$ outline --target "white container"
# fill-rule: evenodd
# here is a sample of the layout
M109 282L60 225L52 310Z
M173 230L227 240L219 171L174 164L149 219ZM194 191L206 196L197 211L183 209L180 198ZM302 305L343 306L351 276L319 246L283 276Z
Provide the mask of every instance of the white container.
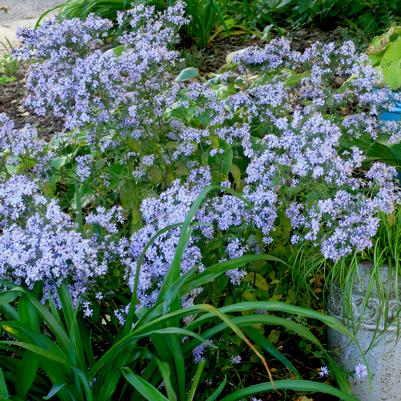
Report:
M359 274L355 280L351 302L351 307L354 324L360 323L357 329L356 336L363 351L369 350L365 356L372 375L371 384L367 377L362 379L350 378L350 384L355 395L362 401L401 401L401 341L397 341L397 313L400 305L396 298L393 285L389 295L388 316L393 323L384 328L384 323L383 301L379 300L376 284L373 284L366 306L364 305L372 269L371 265L363 264L359 266ZM347 337L329 328L329 346L334 353L336 359L348 372L354 372L355 366L360 363L364 363L360 352L356 345ZM329 313L340 320L353 332L352 326L347 318L344 306L344 297L339 289L335 288L330 295L328 309ZM388 272L387 267L381 267L379 274L379 279L385 289L387 288ZM373 338L375 346L368 350ZM401 298L401 285L398 293ZM381 316L379 326L378 321Z

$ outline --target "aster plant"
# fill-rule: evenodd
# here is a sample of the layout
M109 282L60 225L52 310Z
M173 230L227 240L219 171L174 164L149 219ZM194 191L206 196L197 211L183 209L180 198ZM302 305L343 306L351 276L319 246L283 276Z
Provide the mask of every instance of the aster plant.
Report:
M391 123L378 123L380 108L388 104L388 89L378 87L379 78L364 56L357 54L351 41L340 47L317 44L302 53L292 51L288 42L277 39L261 49L246 49L234 57L235 68L207 83L188 83L174 80L174 67L180 64L179 54L172 49L178 27L188 21L182 16L183 5L179 3L162 14L141 5L129 12L119 14L119 24L129 22L134 31L120 36L121 46L106 51L102 40L110 27L108 21L91 16L86 20L50 21L35 31L23 30L20 34L23 44L18 54L33 61L27 83L29 93L26 103L40 114L49 112L64 119L66 128L70 130L60 141L70 149L72 142L79 143L70 154L80 183L74 183L75 203L95 204L100 197L117 195L132 217L134 233L129 242L124 262L132 289L132 267L149 239L159 230L181 222L189 207L204 186L216 183L241 193L243 198L223 195L206 202L195 218L200 224L196 227L182 265L184 270L197 266L202 270L202 259L208 252L207 245L212 238L222 237L225 250L215 257L223 259L268 249L273 240L279 216L288 220L292 230L291 243L308 240L320 247L325 258L336 261L354 251L370 247L379 223L378 212L390 213L399 195L394 179L396 170L382 163L364 164L368 148L374 141L399 142L399 128ZM157 289L171 261L179 230L175 229L164 235L149 248L142 267L139 287L144 295L140 297L145 306L158 295L149 293L150 288ZM240 282L243 272L230 273L232 282Z
M170 401L193 399L204 365L204 355L215 348L212 338L229 327L264 364L269 378L270 372L259 348L275 356L297 377L292 364L251 326L260 323L281 325L304 336L324 352L316 338L299 323L256 311L276 311L316 318L342 331L346 329L320 314L265 301L222 305L218 295L212 306L201 303L218 287L235 294L251 287L250 277L258 277L260 289L264 286L261 265L283 263L269 255L283 226L287 227L286 245L308 242L319 249L326 259L336 262L352 252L370 247L379 225L379 213L391 214L399 196L395 169L383 163L369 161L366 154L375 141L398 143L401 139L400 127L392 123L378 123L380 108L388 104L389 90L379 85L377 73L348 41L341 46L316 44L301 53L292 50L287 40L274 40L263 48L248 48L236 54L226 70L209 81L188 81L177 78L181 63L179 52L174 50L179 26L186 24L183 2L162 12L140 5L117 16L121 32L118 46L111 48L108 35L112 22L91 15L85 20L47 21L36 30L22 29L19 34L22 44L16 55L29 63L26 104L38 114L62 118L66 129L45 143L30 126L18 130L6 116L0 115L0 271L5 289L3 314L9 319L0 327L18 340L1 344L25 349L22 359L35 355L53 361L45 366L43 360L32 367L32 383L40 365L55 386L50 392L63 399L111 399L115 391L127 391L122 376L145 398L165 400L157 387L163 384ZM82 345L84 334L78 333L78 309L116 334L107 341L108 349L101 357L88 354ZM295 381L271 383L226 396L225 401L231 401L272 389L318 389L310 384ZM189 358L196 360L194 387L187 388L185 362ZM346 381L328 355L324 354L343 391L349 391ZM55 362L64 366L63 374L51 376ZM239 365L242 359L236 349L227 357ZM25 309L18 310L20 303L38 318L24 320ZM169 340L165 351L162 335Z

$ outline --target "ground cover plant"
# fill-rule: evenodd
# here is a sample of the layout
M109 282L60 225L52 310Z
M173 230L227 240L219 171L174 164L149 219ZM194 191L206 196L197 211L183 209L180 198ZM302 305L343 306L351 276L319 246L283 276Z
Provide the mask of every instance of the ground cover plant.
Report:
M400 196L395 167L369 154L378 143L399 144L401 128L393 122L378 123L382 108L391 107L390 90L381 85L380 77L364 55L359 55L351 41L339 46L318 43L302 52L294 51L286 40L276 39L262 48L250 48L237 53L225 69L207 82L185 67L175 46L181 27L189 24L183 2L161 11L141 4L116 16L119 34L112 48L108 37L114 22L90 14L86 19L45 20L36 30L23 28L19 33L22 45L14 55L29 64L26 105L39 115L61 118L65 129L46 142L33 127L17 128L4 113L0 119L0 271L3 289L0 298L2 341L0 388L5 399L107 400L112 399L189 400L235 400L256 397L286 397L289 390L321 392L347 400L353 400L344 372L338 368L305 319L313 319L353 337L339 322L317 311L276 301L270 294L277 274L289 266L289 254L300 255L305 246L332 264L372 246L382 217L392 214ZM323 366L327 364L337 388L319 381L316 365L314 381L303 378L289 356L274 346L273 326L301 336ZM274 377L270 366L273 359L283 366L286 377ZM245 375L237 380L230 369ZM244 360L249 373L240 370ZM255 369L263 373L252 379Z

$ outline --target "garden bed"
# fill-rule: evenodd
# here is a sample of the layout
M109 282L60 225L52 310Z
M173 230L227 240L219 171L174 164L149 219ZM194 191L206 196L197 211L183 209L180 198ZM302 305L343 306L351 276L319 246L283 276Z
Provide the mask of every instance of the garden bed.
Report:
M21 48L0 63L4 75L0 95L0 399L82 401L140 400L159 401L291 401L356 400L348 381L368 381L369 372L363 352L349 371L337 363L327 343L328 328L358 344L348 318L337 319L324 312L332 284L349 291L361 263L373 262L372 276L384 264L399 267L398 246L401 240L401 201L398 176L401 129L398 123L378 119L397 100L397 78L389 74L386 62L401 39L389 34L369 60L352 41L343 41L344 31L299 30L282 37L276 25L255 34L227 35L244 28L228 18L218 28L219 12L214 2L196 9L179 2L169 8L158 4L159 10L142 4L118 14L127 4L71 1L58 18L20 32ZM196 18L209 11L216 28L208 29ZM91 3L97 15L86 12ZM98 17L107 11L111 19ZM384 70L384 83L377 69ZM384 316L386 325L394 317Z

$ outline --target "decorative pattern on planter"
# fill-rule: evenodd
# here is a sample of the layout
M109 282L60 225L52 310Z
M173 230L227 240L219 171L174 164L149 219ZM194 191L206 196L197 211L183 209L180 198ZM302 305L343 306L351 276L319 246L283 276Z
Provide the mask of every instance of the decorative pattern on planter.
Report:
M350 305L354 327L358 328L356 336L363 351L367 350L366 357L372 376L372 380L370 384L367 378L363 379L351 378L350 383L355 395L359 397L361 401L401 401L401 342L397 342L397 322L396 318L400 303L396 300L394 288L389 294L390 298L388 316L390 320L394 320L391 324L384 326L384 302L379 299L376 285L373 285L368 301L365 300L372 269L370 264L361 264L358 279L355 284ZM329 329L329 345L335 353L338 362L342 364L347 371L353 372L356 365L362 362L362 357L356 345L347 337ZM331 294L328 306L329 313L341 320L352 330L352 324L344 308L345 298L339 289L335 288ZM380 270L380 281L384 288L387 288L388 270L383 266ZM368 350L373 340L375 345Z

